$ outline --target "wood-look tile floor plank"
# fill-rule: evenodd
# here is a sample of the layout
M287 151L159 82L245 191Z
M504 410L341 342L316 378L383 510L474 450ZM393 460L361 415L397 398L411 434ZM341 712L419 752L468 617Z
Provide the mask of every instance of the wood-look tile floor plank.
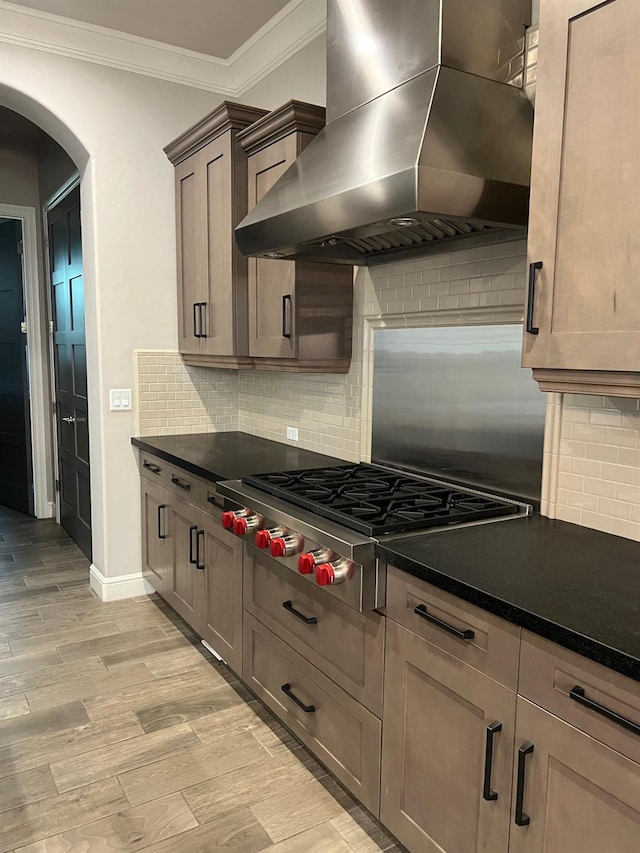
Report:
M59 794L37 802L24 805L3 813L0 822L0 852L4 853L39 840L117 813L129 807L116 779L108 779L68 793Z
M5 778L0 786L0 813L4 812L54 796L58 793L48 767L44 766ZM0 826L3 819L0 815Z
M39 711L30 713L0 722L0 747L20 742L35 735L59 731L88 721L88 717L84 706L79 702L74 702L43 711Z
M68 853L72 851L90 851L94 853L110 853L114 851L135 851L149 848L150 844L166 841L197 826L197 822L181 795L177 793L134 808L130 808L113 815L18 849L15 853ZM181 848L173 846L174 853Z
M153 772L148 766L163 759L194 748L200 744L197 737L187 724L183 724L106 746L92 751L89 756L85 754L53 762L50 766L57 789L61 792L72 790L100 780L112 777L145 765L151 777Z
M17 717L29 714L30 708L25 693L18 693L1 699L0 700L0 721L8 720Z
M0 677L0 698L20 692L29 692L59 684L64 681L65 686L71 680L79 676L88 678L97 674L107 672L105 665L99 657L87 659L85 669L81 675L76 666L62 663L57 661L52 665L29 671ZM80 697L69 697L68 701ZM36 708L32 704L32 709Z
M49 734L37 735L25 740L0 749L0 778L82 754L90 754L93 750L145 734L133 711L122 714L112 716L104 721L86 723Z
M203 826L199 826L169 840L153 844L145 849L145 853L259 853L271 846L269 837L259 823L253 816L248 808L243 808ZM324 853L332 853L327 849Z
M99 659L102 668L94 671L89 670L86 675L79 673L86 663L86 659L81 667L76 667L76 677L70 678L63 682L57 682L31 690L27 688L27 697L32 711L42 710L76 700L86 701L92 699L97 695L111 694L117 696L125 688L154 680L153 676L143 663L117 672L109 672Z
M119 780L127 798L134 805L143 803L172 792L178 791L237 769L257 764L265 759L265 751L251 734L238 734L209 747L200 746L154 763L150 771L148 765L119 775Z
M202 853L219 850L253 853L264 850L370 853L401 850L365 810L361 808L224 665L218 665L180 618L156 594L103 604L89 589L87 559L51 519L39 521L0 508L0 704L0 712L21 714L0 722L0 853L81 853L144 850L154 853Z

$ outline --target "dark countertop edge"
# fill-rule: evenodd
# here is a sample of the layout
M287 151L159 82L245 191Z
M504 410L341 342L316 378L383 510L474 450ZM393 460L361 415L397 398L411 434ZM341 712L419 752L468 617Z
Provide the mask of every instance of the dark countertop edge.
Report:
M518 606L426 565L394 552L392 548L377 544L376 555L404 572L429 583L466 601L563 647L634 680L640 683L640 660L620 650L610 647L560 624L523 609Z
M179 456L160 449L144 440L144 438L132 437L131 444L165 461L175 465L193 474L213 483L223 481L225 477L200 467L190 462Z

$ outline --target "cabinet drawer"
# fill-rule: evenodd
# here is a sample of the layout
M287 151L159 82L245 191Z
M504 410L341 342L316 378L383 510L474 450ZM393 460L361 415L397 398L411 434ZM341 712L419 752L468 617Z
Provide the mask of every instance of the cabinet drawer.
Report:
M376 613L360 613L307 583L266 555L250 547L245 547L244 590L244 607L248 611L375 714L381 717L385 626L384 617Z
M243 678L249 687L336 776L373 814L379 814L380 755L381 749L381 721L374 716L254 618L245 613L244 624Z
M168 464L164 461L154 456L140 452L140 474L144 477L163 486L167 485L168 479Z
M634 761L640 764L640 736L624 726L623 721L616 722L605 716L608 710L640 727L640 684L568 650L528 632L523 632L518 693ZM585 706L584 700L595 703L597 708ZM571 697L571 690L577 698Z
M218 494L214 483L202 479L176 466L167 466L167 487L176 495L203 510L216 519L220 520L222 512L223 500Z
M431 585L390 566L387 583L387 616L455 657L515 690L517 685L520 637L520 628L509 623ZM468 634L466 639L456 635L451 630Z

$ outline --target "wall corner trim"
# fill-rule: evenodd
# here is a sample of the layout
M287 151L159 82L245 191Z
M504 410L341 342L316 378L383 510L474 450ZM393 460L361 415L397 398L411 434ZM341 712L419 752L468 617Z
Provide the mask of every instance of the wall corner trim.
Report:
M150 595L156 590L146 581L141 572L111 577L105 577L95 565L91 563L90 570L90 589L104 602L109 602L141 595Z

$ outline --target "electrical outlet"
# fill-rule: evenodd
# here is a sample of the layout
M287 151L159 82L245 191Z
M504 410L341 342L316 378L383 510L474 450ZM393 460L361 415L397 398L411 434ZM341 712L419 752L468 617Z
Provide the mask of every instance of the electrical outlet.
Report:
M288 440L299 441L298 428L292 427L286 427L286 437Z
M110 389L109 391L110 411L132 411L132 389Z

